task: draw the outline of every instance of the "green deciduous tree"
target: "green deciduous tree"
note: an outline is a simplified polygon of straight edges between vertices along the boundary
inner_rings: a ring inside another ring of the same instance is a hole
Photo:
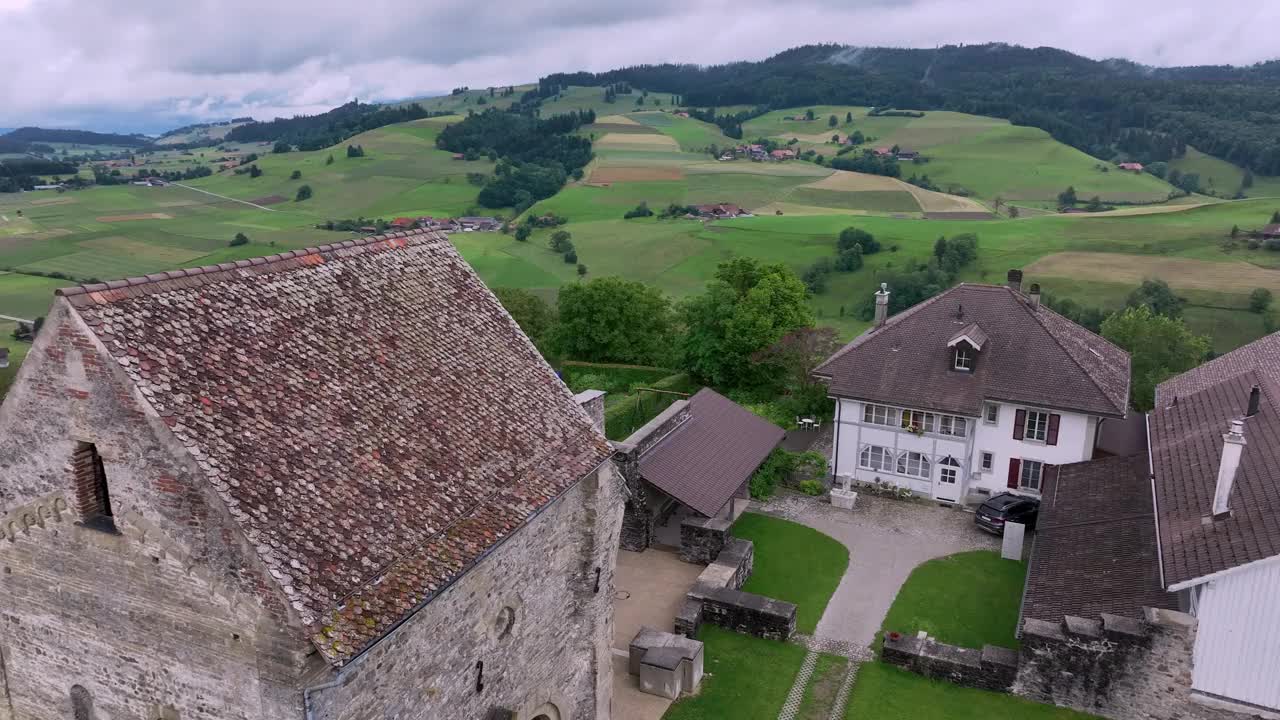
[[[494,292],[504,307],[531,340],[540,347],[547,340],[556,320],[555,312],[551,306],[541,298],[525,289],[511,288],[495,288]]]
[[[1251,311],[1257,313],[1263,313],[1269,308],[1273,300],[1273,295],[1271,291],[1266,288],[1259,287],[1252,290],[1249,296],[1249,306]]]
[[[828,123],[829,127],[836,127],[839,123],[838,117],[833,113],[829,118]]]
[[[1145,305],[1126,308],[1123,312],[1114,314],[1102,323],[1102,335],[1131,354],[1131,404],[1138,410],[1145,411],[1153,408],[1155,387],[1168,378],[1197,366],[1209,352],[1210,344],[1207,338],[1193,334],[1181,320],[1157,314]]]
[[[518,241],[523,242],[528,240],[532,232],[532,227],[526,224],[522,224],[517,229],[515,233],[515,239]]]
[[[233,247],[244,245],[250,242],[249,238],[242,232],[238,232],[228,244]]]
[[[1145,279],[1140,286],[1130,293],[1126,301],[1126,307],[1146,306],[1151,309],[1154,313],[1173,318],[1181,317],[1185,300],[1175,294],[1167,283],[1160,279]]]
[[[295,199],[295,202],[301,202],[310,199],[313,195],[312,188],[308,185],[303,185],[298,188]]]
[[[1058,204],[1062,207],[1072,207],[1076,205],[1078,200],[1077,197],[1076,192],[1073,186],[1067,186],[1069,187],[1058,195]]]
[[[302,176],[301,171],[296,169],[291,172],[290,179],[293,180],[299,180]]]
[[[553,345],[563,357],[588,361],[655,364],[667,360],[672,345],[673,313],[670,302],[661,291],[639,282],[613,277],[608,277],[567,285],[561,289],[558,300],[559,322],[555,328]]]
[[[557,230],[549,237],[549,245],[552,250],[559,253],[564,253],[574,249],[571,239],[571,233],[564,230]]]
[[[852,249],[855,245],[860,246],[864,255],[874,254],[881,249],[880,243],[867,231],[854,227],[849,227],[841,231],[837,240],[837,251],[842,252]]]
[[[723,388],[751,388],[767,385],[776,374],[773,369],[751,361],[754,354],[778,341],[787,332],[813,325],[813,315],[808,306],[805,286],[790,268],[781,264],[765,265],[754,259],[740,257],[721,264],[705,291],[687,301],[681,309],[687,331],[683,347],[685,368],[698,378]]]

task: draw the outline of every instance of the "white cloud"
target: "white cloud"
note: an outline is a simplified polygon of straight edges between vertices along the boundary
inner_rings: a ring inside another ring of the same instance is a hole
[[[136,0],[106,3],[87,0],[0,0],[0,125],[85,123],[146,114],[162,124],[169,118],[216,118],[245,114],[261,117],[320,111],[358,96],[362,100],[400,99],[455,87],[521,83],[555,71],[602,70],[630,64],[668,61],[706,63],[762,58],[792,46],[814,42],[924,47],[948,43],[1006,42],[1060,47],[1092,57],[1122,57],[1155,65],[1252,63],[1272,56],[1258,30],[1280,24],[1280,4],[1269,0],[1236,0],[1208,8],[1198,0],[1079,0],[1068,5],[1022,0],[795,0],[785,4],[767,0],[652,0],[646,3],[575,0],[543,0],[482,9],[465,0],[365,0],[357,5],[295,0]]]

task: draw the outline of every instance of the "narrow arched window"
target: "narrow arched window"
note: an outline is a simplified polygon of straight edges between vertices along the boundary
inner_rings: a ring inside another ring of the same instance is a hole
[[[108,482],[101,456],[93,443],[79,442],[74,452],[72,461],[77,509],[84,526],[107,532],[116,532]]]
[[[73,715],[73,720],[94,720],[92,697],[87,689],[79,685],[73,685],[70,690],[70,697]]]

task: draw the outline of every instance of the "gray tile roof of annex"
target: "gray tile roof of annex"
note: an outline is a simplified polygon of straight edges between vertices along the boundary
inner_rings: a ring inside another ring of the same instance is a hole
[[[611,448],[538,352],[444,236],[417,231],[384,235],[265,258],[61,290],[67,299],[199,464],[308,628],[312,641],[330,662],[340,666],[423,605],[546,505],[609,458]]]
[[[1280,554],[1280,383],[1264,368],[1240,372],[1187,395],[1164,395],[1171,406],[1157,407],[1149,416],[1152,468],[1155,485],[1158,521],[1166,586],[1172,586]],[[1230,497],[1231,516],[1210,522],[1223,440],[1230,421],[1246,414],[1251,388],[1259,385],[1262,397],[1258,414],[1245,420],[1245,445]],[[1235,364],[1222,364],[1220,370],[1236,369]],[[1207,376],[1201,375],[1197,382],[1205,382]]]
[[[1093,619],[1103,612],[1142,619],[1144,606],[1177,609],[1177,598],[1161,588],[1153,507],[1145,452],[1125,457],[1112,457],[1058,466],[1046,473],[1021,616],[1059,623],[1066,614]]]
[[[828,380],[832,395],[886,403],[912,408],[979,416],[984,398],[1112,417],[1124,417],[1128,402],[1130,361],[1128,353],[1110,342],[1007,287],[964,283],[890,317],[883,327],[868,330],[825,361],[813,373]],[[947,343],[970,324],[976,322],[987,336],[971,373],[954,371]]]

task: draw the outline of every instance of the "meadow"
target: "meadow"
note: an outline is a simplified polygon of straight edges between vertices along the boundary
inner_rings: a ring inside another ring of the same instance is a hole
[[[1187,323],[1214,338],[1215,350],[1230,349],[1265,332],[1263,317],[1247,311],[1247,293],[1259,286],[1280,294],[1280,254],[1226,241],[1232,224],[1248,230],[1265,224],[1280,200],[1221,202],[1205,197],[1093,215],[1034,213],[1032,208],[1061,184],[1075,183],[1078,191],[1157,196],[1166,188],[1157,178],[1097,169],[1099,162],[1027,128],[959,113],[926,113],[924,118],[868,117],[865,108],[815,107],[816,121],[783,120],[804,110],[772,112],[748,122],[747,132],[820,141],[830,114],[836,114],[841,134],[855,127],[874,137],[873,147],[889,142],[920,149],[931,161],[903,167],[974,190],[978,199],[924,191],[894,179],[839,171],[804,162],[716,161],[706,148],[731,144],[717,126],[653,109],[651,102],[638,112],[633,98],[605,104],[600,88],[571,89],[554,102],[596,109],[597,122],[580,130],[596,141],[596,156],[583,178],[531,209],[565,216],[587,278],[617,275],[651,283],[678,299],[700,292],[721,261],[743,254],[804,269],[820,258],[834,257],[834,237],[847,226],[871,231],[885,247],[858,272],[831,274],[827,289],[810,301],[820,323],[836,327],[845,338],[866,327],[860,312],[874,289],[876,274],[928,258],[936,238],[974,231],[980,238],[979,260],[960,279],[998,283],[1008,268],[1021,267],[1053,294],[1114,310],[1143,277],[1162,277],[1189,300]],[[333,242],[350,236],[314,227],[326,219],[494,213],[475,207],[478,188],[467,177],[492,173],[493,162],[458,160],[433,146],[437,133],[460,114],[383,127],[326,150],[275,154],[260,146],[236,149],[261,151],[258,179],[226,171],[170,187],[110,186],[76,192],[0,195],[0,270],[0,314],[29,319],[45,313],[54,288],[75,281],[133,276],[184,266],[204,265]],[[580,280],[576,268],[546,246],[550,230],[538,230],[527,243],[497,232],[457,234],[454,243],[490,285],[528,288],[553,301],[560,286]],[[642,201],[657,212],[669,204],[736,203],[757,216],[710,223],[690,219],[622,218]],[[1027,216],[981,221],[936,213],[986,210],[989,197],[1019,198]],[[211,148],[186,154],[164,150],[147,158],[165,169],[215,160],[219,152]],[[482,90],[432,101],[441,109],[475,109]],[[1219,174],[1234,166],[1188,152],[1188,161]],[[294,202],[303,183],[314,189],[311,200]],[[347,144],[362,145],[366,157],[347,158]],[[248,245],[228,246],[238,232],[249,237]],[[1272,178],[1259,178],[1254,187],[1266,191]]]

